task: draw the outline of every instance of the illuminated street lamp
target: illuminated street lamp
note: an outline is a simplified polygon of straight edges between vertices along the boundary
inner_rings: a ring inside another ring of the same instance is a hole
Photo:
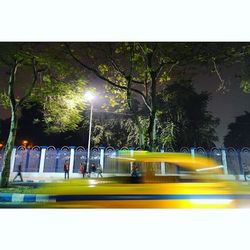
[[[29,142],[27,141],[29,140],[23,140],[22,143],[22,145],[26,148]]]
[[[93,106],[93,101],[95,97],[93,93],[91,92],[86,92],[84,96],[87,101],[89,102],[91,107],[90,112],[90,116],[89,131],[88,144],[87,161],[87,171],[89,174],[89,168],[90,152],[90,148],[91,136],[92,122]]]

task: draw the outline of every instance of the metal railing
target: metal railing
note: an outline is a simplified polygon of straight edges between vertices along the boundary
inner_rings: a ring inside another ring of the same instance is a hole
[[[24,172],[37,173],[59,173],[63,172],[63,165],[66,160],[70,161],[70,165],[71,173],[78,173],[80,164],[86,162],[87,158],[87,150],[83,147],[71,147],[65,146],[61,148],[55,148],[54,146],[44,147],[36,146],[30,149],[27,149],[23,147],[15,147],[12,152],[11,168],[11,172],[16,172],[18,164],[21,163]],[[212,158],[218,162],[219,164],[224,166],[224,174],[238,175],[243,174],[243,163],[250,165],[250,148],[237,149],[231,148],[213,148],[209,150],[199,147],[197,148],[181,148],[178,152],[189,153],[193,156],[200,155]],[[92,147],[90,153],[90,163],[100,164],[103,170],[103,173],[116,174],[129,174],[131,169],[129,162],[119,162],[116,160],[110,158],[110,156],[119,154],[119,150],[141,150],[138,148],[128,148],[124,147],[120,149],[112,147]],[[157,173],[161,173],[165,171],[164,169],[165,165],[160,163],[156,163],[155,168]],[[4,148],[0,152],[0,172],[2,172]],[[173,148],[166,148],[160,151],[163,152],[174,152]]]

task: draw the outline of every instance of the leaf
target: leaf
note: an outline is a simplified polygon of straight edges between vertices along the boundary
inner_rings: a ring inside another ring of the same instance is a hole
[[[0,106],[1,106],[6,109],[8,109],[10,107],[10,103],[9,98],[7,94],[8,93],[2,92],[4,93],[0,93]]]
[[[98,66],[98,70],[103,74],[107,73],[109,71],[108,66],[104,64],[101,64]]]
[[[250,83],[246,80],[242,80],[240,83],[240,88],[246,93],[250,93]]]

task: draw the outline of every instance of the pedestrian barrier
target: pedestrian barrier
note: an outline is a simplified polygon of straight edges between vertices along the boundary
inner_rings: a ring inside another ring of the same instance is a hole
[[[36,146],[30,149],[22,147],[14,147],[12,153],[10,171],[12,176],[16,174],[18,166],[21,162],[22,166],[23,176],[29,178],[33,179],[57,177],[63,176],[63,165],[65,161],[69,161],[69,172],[70,176],[79,176],[79,167],[81,162],[86,162],[87,158],[87,150],[83,147],[65,146],[61,148],[56,148],[53,146]],[[250,148],[244,148],[240,150],[232,148],[213,148],[208,150],[201,147],[193,148],[182,147],[178,152],[188,153],[194,157],[200,155],[212,158],[218,162],[218,164],[223,166],[224,170],[224,174],[235,175],[243,175],[243,165],[245,164],[250,165]],[[90,163],[100,164],[103,175],[127,175],[131,173],[131,166],[130,162],[118,162],[118,160],[112,159],[110,156],[119,155],[120,150],[130,150],[132,156],[134,151],[139,150],[141,148],[124,147],[120,149],[108,146],[110,147],[93,147],[90,151]],[[156,174],[173,174],[172,172],[179,173],[179,168],[174,169],[163,162],[153,164]],[[4,148],[0,152],[0,172],[2,172]],[[174,152],[173,148],[165,148],[160,150],[163,152]]]

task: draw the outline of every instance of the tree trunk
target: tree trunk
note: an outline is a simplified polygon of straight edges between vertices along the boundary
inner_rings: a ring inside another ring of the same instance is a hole
[[[14,110],[12,110],[11,122],[9,135],[8,138],[6,145],[6,146],[3,159],[3,170],[1,176],[1,187],[4,188],[8,187],[9,181],[10,172],[11,154],[13,149],[16,136],[17,126],[17,121],[18,123],[16,111]]]
[[[149,141],[149,147],[150,151],[155,151],[156,149],[156,120],[157,120],[156,117],[156,113],[154,110],[150,116],[149,121],[148,131]]]
[[[15,78],[18,66],[18,62],[16,60],[15,62],[11,67],[10,74],[8,84],[8,95],[10,103],[11,113],[11,121],[9,133],[4,153],[3,162],[3,168],[1,176],[1,187],[5,188],[8,186],[10,173],[10,168],[11,154],[13,149],[16,136],[17,124],[17,110],[18,110],[13,87],[14,89]]]
[[[139,136],[139,146],[143,149],[145,149],[145,141],[143,128],[139,119],[139,117],[133,107],[132,100],[131,90],[132,84],[132,76],[131,78],[133,71],[133,57],[134,47],[130,55],[130,72],[128,77],[126,78],[127,82],[127,100],[128,106],[133,115],[136,126],[138,128]]]
[[[138,128],[139,136],[139,145],[141,149],[145,149],[145,137],[143,128],[140,122],[139,117],[135,114],[134,113],[134,118],[136,127]]]
[[[28,90],[25,95],[21,98],[19,102],[17,103],[15,96],[14,90],[14,86],[16,78],[16,73],[18,68],[23,60],[15,60],[15,62],[11,65],[9,78],[8,85],[8,94],[11,110],[11,121],[8,139],[7,141],[3,159],[3,170],[1,176],[1,187],[5,188],[8,186],[10,173],[11,154],[14,146],[16,136],[18,120],[18,113],[23,104],[27,97],[31,94],[32,90],[37,82],[38,74],[42,70],[37,70],[36,67],[36,62],[34,58],[32,60],[33,75],[33,79],[31,84]]]
[[[150,151],[155,151],[156,149],[156,109],[156,104],[157,106],[156,99],[156,84],[157,86],[156,79],[156,73],[152,71],[150,72],[151,78],[151,110],[149,120],[148,132],[149,140],[149,147]],[[149,58],[149,68],[152,68],[151,62],[152,58]]]

